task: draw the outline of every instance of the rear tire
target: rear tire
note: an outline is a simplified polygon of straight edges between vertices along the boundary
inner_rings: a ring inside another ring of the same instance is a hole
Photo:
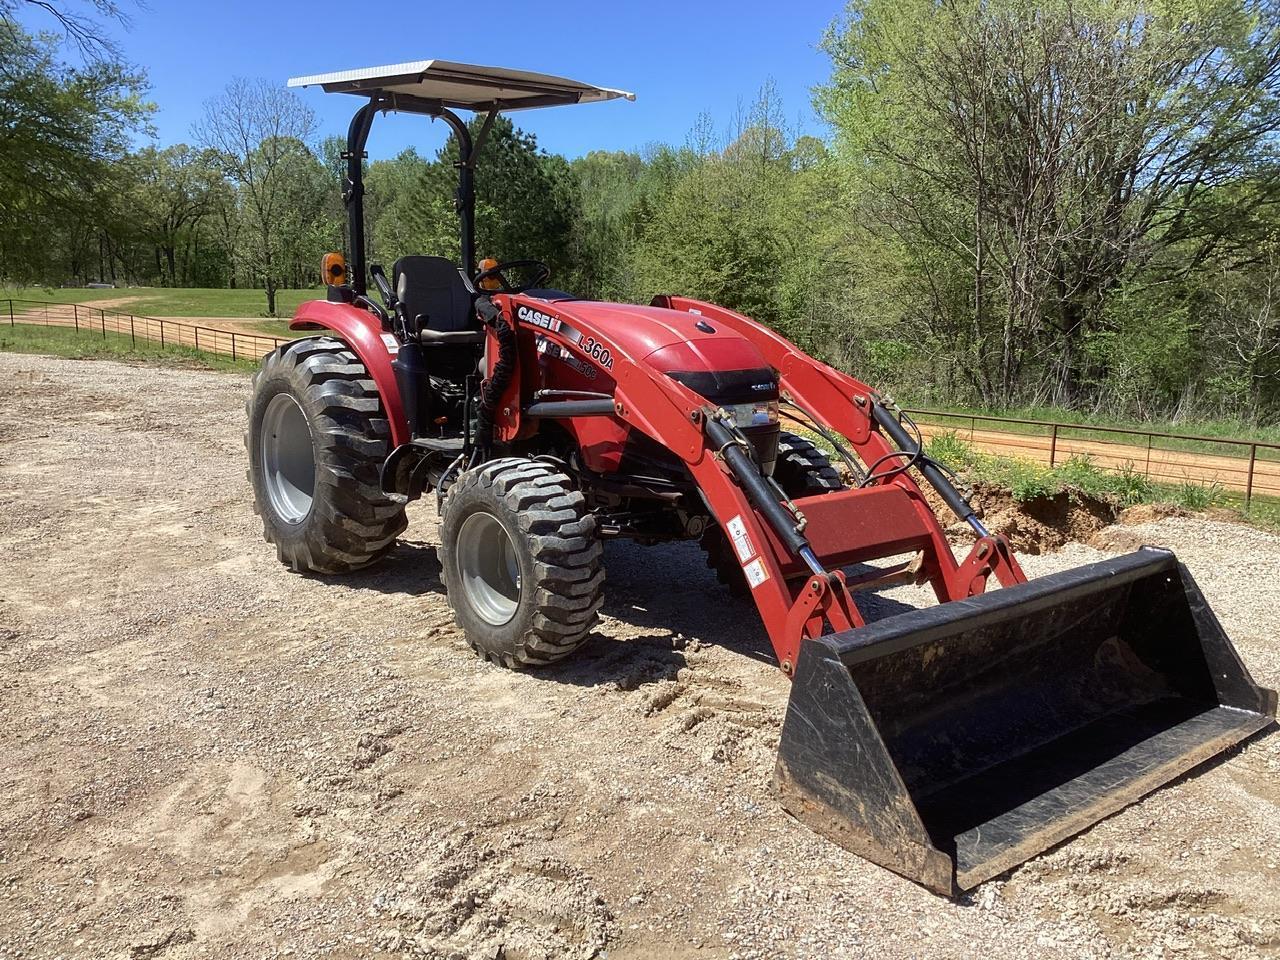
[[[377,389],[363,364],[341,341],[323,336],[293,341],[268,354],[253,379],[251,396],[247,403],[248,427],[244,437],[250,463],[248,475],[254,491],[254,509],[262,518],[264,540],[276,545],[279,559],[295,571],[331,574],[348,573],[372,563],[391,549],[398,534],[408,526],[403,506],[390,500],[380,491],[379,470],[390,449],[390,428]]]
[[[585,497],[573,488],[571,479],[546,462],[506,457],[462,473],[451,486],[443,504],[440,530],[442,577],[455,618],[474,651],[492,662],[510,668],[541,666],[560,661],[582,645],[597,622],[603,599],[602,547],[597,535],[595,517],[586,512]]]

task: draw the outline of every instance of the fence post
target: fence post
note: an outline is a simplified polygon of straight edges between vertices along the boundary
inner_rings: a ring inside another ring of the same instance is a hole
[[[194,341],[195,349],[199,352],[199,340],[198,336],[200,328],[197,326],[193,328],[194,330]]]
[[[160,329],[160,341],[162,348],[165,346],[164,327],[164,321],[159,319]]]
[[[14,316],[13,301],[11,298],[9,301],[9,313],[11,325],[11,329],[15,325]]]
[[[233,360],[237,359],[236,348],[236,335],[233,331],[231,334],[231,355]]]
[[[1049,465],[1051,469],[1055,467],[1056,463],[1056,449],[1058,438],[1058,430],[1059,424],[1054,423],[1052,427]]]
[[[78,333],[78,324],[78,304],[73,304],[73,313],[75,328]]]
[[[1146,439],[1148,439],[1147,448],[1145,475],[1149,480],[1150,477],[1150,467],[1153,437],[1149,432]]]
[[[131,345],[136,347],[135,323],[135,319],[133,315],[130,315],[130,329]]]
[[[1255,443],[1250,445],[1250,458],[1246,483],[1246,492],[1245,505],[1247,511],[1250,507],[1255,469],[1257,448],[1257,444]]]
[[[100,309],[100,315],[103,339],[105,340],[107,335],[106,327],[105,322],[105,310]]]

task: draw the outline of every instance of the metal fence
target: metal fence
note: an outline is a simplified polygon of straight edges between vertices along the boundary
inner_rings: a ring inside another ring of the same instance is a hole
[[[983,452],[1023,458],[1055,467],[1074,457],[1086,457],[1099,468],[1116,472],[1135,470],[1154,482],[1215,484],[1224,490],[1243,494],[1247,506],[1255,496],[1280,497],[1280,444],[1150,431],[929,410],[907,410],[915,418],[928,418],[919,424],[927,439],[950,430]],[[45,325],[69,328],[86,334],[113,335],[158,344],[162,347],[183,347],[238,359],[257,359],[288,339],[143,316],[80,304],[11,299],[1,301],[0,323]]]
[[[1225,491],[1243,494],[1246,506],[1257,496],[1280,496],[1280,443],[1169,433],[1137,429],[1009,418],[976,414],[926,410],[907,410],[918,421],[927,439],[949,431],[982,452],[1027,459],[1057,467],[1074,457],[1087,457],[1097,468],[1114,472],[1135,471],[1153,482],[1216,485]]]
[[[156,343],[163,347],[184,347],[237,359],[255,360],[289,340],[263,334],[254,334],[185,323],[179,321],[142,316],[80,304],[17,299],[0,300],[8,310],[0,315],[0,323],[7,319],[8,325],[29,324],[70,328],[82,333],[128,337],[133,345],[141,341]]]

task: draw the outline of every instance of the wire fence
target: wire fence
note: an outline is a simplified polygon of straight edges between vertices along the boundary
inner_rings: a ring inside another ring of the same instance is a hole
[[[1225,491],[1243,494],[1246,506],[1257,496],[1280,497],[1280,443],[1201,436],[929,410],[907,410],[918,419],[926,439],[951,431],[982,452],[1025,459],[1056,467],[1075,457],[1086,457],[1098,468],[1114,472],[1136,471],[1153,482],[1216,485]],[[0,301],[0,322],[61,327],[92,335],[128,337],[133,345],[141,341],[168,347],[182,347],[241,360],[256,360],[289,339],[143,316],[81,304],[11,299]]]
[[[1135,472],[1157,483],[1216,485],[1225,492],[1242,494],[1247,507],[1255,496],[1280,497],[1280,443],[1170,433],[1129,428],[1109,427],[928,410],[907,410],[917,420],[927,440],[949,431],[982,452],[1031,460],[1051,467],[1060,466],[1074,458],[1085,457],[1097,468],[1116,473]]]
[[[268,335],[248,333],[143,316],[81,304],[11,299],[1,301],[8,309],[0,315],[0,324],[6,320],[11,328],[20,324],[70,328],[82,333],[128,337],[134,346],[140,341],[155,343],[162,347],[183,347],[228,357],[234,360],[255,360],[289,340]]]

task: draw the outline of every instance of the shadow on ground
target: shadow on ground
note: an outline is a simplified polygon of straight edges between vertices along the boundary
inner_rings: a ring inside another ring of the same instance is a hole
[[[702,644],[716,645],[765,663],[775,663],[773,649],[757,610],[748,596],[734,596],[706,566],[704,554],[695,543],[678,543],[642,546],[623,540],[605,544],[606,589],[602,613],[605,623],[572,658],[561,664],[536,672],[537,677],[582,686],[613,684],[625,690],[674,678],[687,663],[684,651]],[[445,596],[436,546],[425,541],[403,540],[379,563],[363,572],[325,579],[354,588],[386,594]],[[876,593],[857,594],[859,610],[870,623],[914,608],[909,605]]]

